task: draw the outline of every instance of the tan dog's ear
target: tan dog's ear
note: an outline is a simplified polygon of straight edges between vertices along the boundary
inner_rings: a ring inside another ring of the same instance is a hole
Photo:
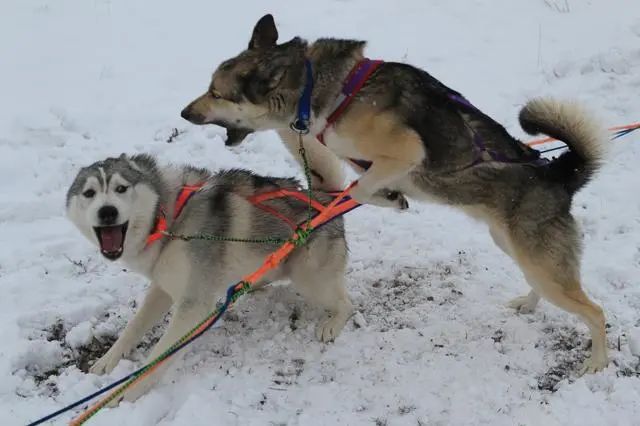
[[[275,46],[278,38],[278,34],[272,14],[266,14],[255,25],[251,39],[248,46],[248,49],[262,49]]]

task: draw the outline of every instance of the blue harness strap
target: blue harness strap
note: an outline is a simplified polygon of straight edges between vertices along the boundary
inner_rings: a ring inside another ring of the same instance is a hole
[[[344,111],[366,82],[371,75],[383,62],[379,60],[372,60],[365,58],[357,63],[352,69],[344,82],[341,92],[336,101],[336,105],[333,111],[329,116],[325,127],[316,135],[316,139],[320,142],[324,144],[323,135],[327,128],[333,125],[338,118]],[[301,135],[308,134],[310,130],[311,110],[311,97],[313,89],[313,76],[312,65],[309,59],[305,59],[305,67],[306,79],[304,88],[299,100],[297,114],[295,120],[290,124],[290,128]],[[366,171],[371,167],[372,162],[366,160],[349,158],[349,161],[356,166]]]
[[[305,69],[306,77],[304,89],[298,103],[298,111],[296,119],[290,124],[291,129],[301,134],[307,134],[309,130],[311,110],[311,96],[313,89],[313,74],[312,65],[309,59],[305,59]]]

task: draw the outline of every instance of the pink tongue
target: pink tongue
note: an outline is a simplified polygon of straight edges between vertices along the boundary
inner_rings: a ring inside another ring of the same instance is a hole
[[[101,228],[100,231],[101,236],[102,250],[106,252],[115,252],[122,248],[123,242],[123,230],[121,226],[111,227]]]

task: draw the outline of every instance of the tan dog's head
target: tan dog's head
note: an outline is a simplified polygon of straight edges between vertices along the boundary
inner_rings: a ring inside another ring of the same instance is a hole
[[[238,135],[246,136],[250,131],[256,130],[277,129],[287,127],[295,115],[297,102],[303,87],[305,78],[304,65],[306,42],[297,37],[281,45],[276,44],[278,35],[272,15],[265,15],[256,24],[247,49],[235,57],[221,63],[213,74],[208,90],[182,110],[181,116],[193,124],[216,124],[228,129],[230,138],[227,145],[241,142],[231,138]]]

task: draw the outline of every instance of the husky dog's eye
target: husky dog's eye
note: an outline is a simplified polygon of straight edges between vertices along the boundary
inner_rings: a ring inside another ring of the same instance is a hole
[[[95,190],[91,189],[86,189],[88,190],[84,191],[82,195],[87,198],[93,198],[95,195]]]
[[[128,188],[129,187],[122,185],[120,185],[116,187],[115,191],[118,193],[122,194],[126,192]]]
[[[210,92],[211,96],[215,99],[221,99],[222,97],[221,93],[216,90],[211,90]]]

